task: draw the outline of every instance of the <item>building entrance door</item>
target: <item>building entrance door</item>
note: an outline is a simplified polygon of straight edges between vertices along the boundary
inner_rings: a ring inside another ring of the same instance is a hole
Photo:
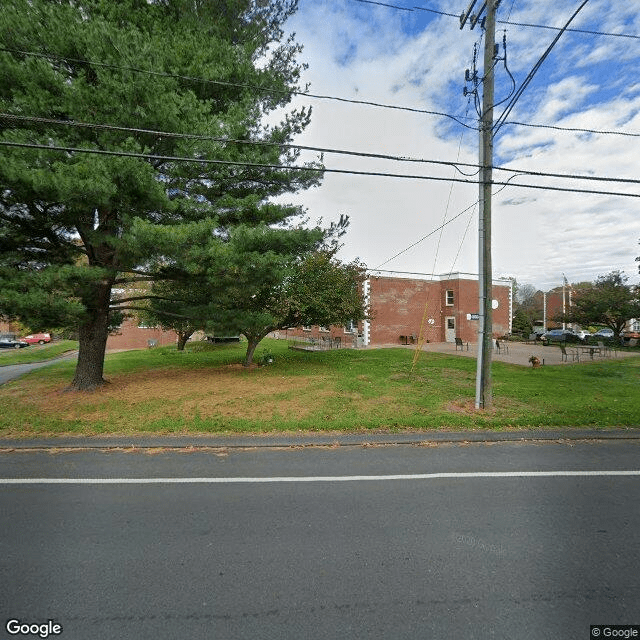
[[[445,317],[445,341],[453,343],[455,340],[456,334],[455,317]]]

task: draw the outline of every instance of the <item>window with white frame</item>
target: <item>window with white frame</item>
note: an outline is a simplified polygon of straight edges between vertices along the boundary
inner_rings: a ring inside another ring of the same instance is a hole
[[[454,291],[452,290],[446,290],[446,305],[449,306],[453,306],[454,304]]]
[[[344,325],[344,332],[347,333],[356,333],[357,329],[357,325],[351,320],[351,321]]]

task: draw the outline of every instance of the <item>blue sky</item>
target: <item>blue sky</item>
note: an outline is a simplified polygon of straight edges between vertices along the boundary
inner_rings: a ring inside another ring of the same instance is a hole
[[[483,45],[481,28],[459,30],[459,19],[419,10],[407,11],[349,0],[300,0],[300,9],[288,25],[305,47],[302,59],[310,65],[304,76],[313,93],[448,113],[474,125],[478,114],[463,93],[465,68],[471,68],[474,44]],[[328,168],[434,176],[440,181],[326,174],[322,186],[295,197],[295,201],[306,205],[312,219],[333,220],[345,212],[352,220],[340,257],[362,259],[368,267],[427,273],[477,272],[477,207],[460,214],[477,200],[477,185],[449,182],[450,177],[465,177],[450,167],[326,154],[324,161]],[[513,277],[546,290],[561,283],[563,273],[572,282],[591,280],[612,270],[623,270],[633,283],[639,281],[635,257],[640,255],[640,198],[536,190],[509,186],[493,192],[493,275]],[[634,35],[637,39],[565,32],[508,117],[511,122],[640,134],[640,79],[637,72],[640,47],[640,0],[614,4],[607,0],[590,0],[573,23],[573,28]],[[297,141],[301,144],[440,161],[478,163],[478,132],[445,117],[331,101],[297,98],[295,103],[313,106],[312,124]],[[496,135],[494,164],[530,171],[640,179],[640,137],[571,132],[506,124]],[[498,23],[496,38],[501,43],[506,29],[508,67],[518,87],[558,32],[551,30]],[[497,20],[561,27],[581,3],[577,0],[502,0]],[[512,183],[547,185],[640,194],[640,185],[519,175]],[[388,3],[407,8],[419,7],[458,15],[468,6],[468,0],[393,0]],[[496,100],[507,97],[513,85],[501,61],[496,68]],[[494,172],[494,180],[503,180],[511,174]],[[431,233],[445,222],[442,232]]]

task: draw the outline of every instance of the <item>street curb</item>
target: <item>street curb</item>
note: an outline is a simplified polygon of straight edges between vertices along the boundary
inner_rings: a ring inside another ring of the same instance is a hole
[[[223,448],[229,449],[266,448],[385,446],[420,445],[448,443],[556,442],[618,440],[640,440],[640,428],[627,429],[528,431],[495,432],[479,431],[451,432],[446,431],[393,433],[360,432],[349,434],[332,432],[315,434],[303,433],[238,435],[234,434],[219,436],[198,435],[180,436],[106,436],[18,439],[0,439],[0,451],[14,450],[83,449],[107,450],[112,449],[178,449]]]

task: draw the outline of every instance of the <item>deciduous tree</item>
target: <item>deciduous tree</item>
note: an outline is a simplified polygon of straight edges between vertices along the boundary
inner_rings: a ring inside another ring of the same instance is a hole
[[[286,266],[283,281],[274,287],[260,287],[251,295],[240,300],[234,313],[239,331],[247,337],[248,343],[244,366],[250,365],[257,345],[269,333],[279,329],[311,325],[329,326],[334,325],[344,325],[352,321],[356,323],[368,317],[362,287],[366,267],[357,261],[344,263],[336,259],[331,250],[320,250],[298,259]]]
[[[174,285],[161,282],[153,285],[148,310],[144,316],[154,322],[174,328],[204,329],[216,333],[244,334],[248,341],[245,364],[250,366],[257,345],[269,333],[279,329],[312,324],[324,326],[339,325],[362,320],[367,316],[362,287],[366,269],[360,262],[343,263],[335,257],[337,246],[326,241],[316,230],[316,249],[307,250],[314,231],[300,229],[297,234],[286,234],[279,251],[266,253],[256,250],[256,230],[235,236],[227,246],[228,254],[224,261],[216,260],[215,265],[226,264],[223,272],[208,269],[206,258],[196,263],[183,262],[182,267],[195,275],[194,279],[176,290]],[[330,228],[334,236],[342,234],[348,220],[344,217]],[[279,230],[263,229],[265,235],[279,235]],[[277,244],[272,238],[268,243],[273,247]],[[167,295],[168,286],[173,290]]]
[[[628,277],[618,271],[614,271],[606,275],[598,277],[592,287],[580,289],[576,293],[573,305],[564,316],[564,321],[577,323],[582,326],[597,325],[603,325],[612,329],[617,339],[629,319],[640,317],[640,292],[637,286],[627,285]]]

